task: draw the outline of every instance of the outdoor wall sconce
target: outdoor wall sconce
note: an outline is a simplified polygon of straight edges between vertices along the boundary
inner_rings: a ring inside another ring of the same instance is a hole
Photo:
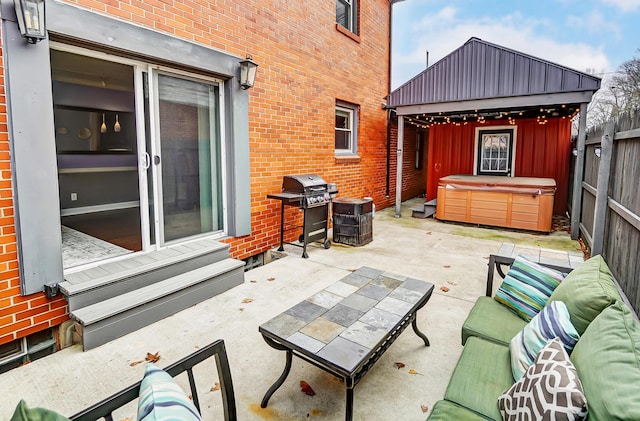
[[[571,152],[574,157],[577,157],[578,156],[578,152],[577,148],[572,148]]]
[[[258,64],[254,62],[251,56],[247,54],[247,59],[240,61],[240,77],[239,81],[242,89],[246,90],[254,86],[257,70]]]
[[[13,0],[19,27],[22,37],[26,38],[27,42],[31,44],[34,44],[46,37],[45,12],[45,0]]]
[[[601,156],[601,147],[595,147],[594,149],[594,153],[599,159]]]

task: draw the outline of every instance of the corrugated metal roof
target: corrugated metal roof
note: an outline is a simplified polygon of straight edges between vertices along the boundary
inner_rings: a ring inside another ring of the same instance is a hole
[[[462,46],[428,68],[391,93],[388,98],[387,106],[392,107],[421,104],[432,104],[481,99],[588,91],[597,91],[600,86],[600,78],[584,73],[476,38],[471,38]]]

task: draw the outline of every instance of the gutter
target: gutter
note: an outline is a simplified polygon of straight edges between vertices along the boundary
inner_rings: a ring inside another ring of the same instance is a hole
[[[386,104],[382,107],[387,110],[387,127],[386,158],[386,174],[385,197],[388,199],[390,195],[390,171],[391,161],[390,157],[391,151],[391,133],[392,109],[388,109]],[[393,13],[393,5],[404,0],[390,0],[389,27],[389,47],[388,64],[389,72],[388,70],[387,90],[388,94],[386,99],[388,100],[391,90],[392,73],[391,69],[392,63],[392,45]]]

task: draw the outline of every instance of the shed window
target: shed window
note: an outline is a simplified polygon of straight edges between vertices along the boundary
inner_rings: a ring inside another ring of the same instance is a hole
[[[512,165],[513,149],[514,133],[513,129],[497,129],[495,130],[480,130],[478,137],[478,148],[477,175],[511,175]]]
[[[357,4],[358,0],[336,0],[336,22],[344,27],[353,33],[357,33]]]
[[[335,148],[336,154],[357,154],[357,106],[340,105],[335,108]]]

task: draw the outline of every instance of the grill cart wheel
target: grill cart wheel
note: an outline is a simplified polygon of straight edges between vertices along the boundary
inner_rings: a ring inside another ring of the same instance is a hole
[[[326,239],[323,244],[323,245],[325,249],[329,249],[331,247],[331,243],[329,239]]]

